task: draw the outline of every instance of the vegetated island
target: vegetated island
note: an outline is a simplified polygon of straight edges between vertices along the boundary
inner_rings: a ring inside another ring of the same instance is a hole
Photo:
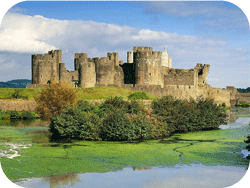
[[[49,130],[54,140],[69,140],[73,139],[88,140],[123,141],[136,140],[143,140],[158,139],[170,136],[174,133],[180,133],[192,131],[196,131],[218,129],[219,125],[226,124],[226,113],[211,99],[203,99],[202,97],[196,100],[187,100],[175,99],[171,96],[165,96],[161,98],[157,98],[145,92],[139,92],[113,87],[79,88],[77,89],[69,88],[66,84],[60,83],[52,83],[41,89],[23,89],[17,90],[3,89],[9,91],[5,94],[4,98],[16,98],[35,99],[37,103],[36,112],[42,119],[50,119]],[[9,118],[13,119],[33,117],[37,116],[32,112],[15,112],[9,112]],[[100,99],[106,98],[103,102],[94,104],[82,99],[96,99],[97,97]],[[145,106],[142,101],[137,99],[152,100],[151,106]],[[8,112],[1,112],[3,118],[8,119]],[[124,97],[130,100],[123,100]],[[107,95],[112,96],[107,99]],[[0,96],[3,96],[2,91]],[[114,97],[114,90],[116,94]]]

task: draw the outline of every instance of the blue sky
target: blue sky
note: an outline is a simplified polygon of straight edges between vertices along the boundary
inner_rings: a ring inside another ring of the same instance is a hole
[[[6,81],[14,79],[31,79],[31,54],[41,54],[53,49],[59,49],[63,50],[63,62],[65,62],[67,70],[73,70],[73,61],[74,53],[82,52],[87,53],[89,57],[101,57],[106,56],[107,52],[119,52],[119,60],[126,61],[126,52],[132,50],[133,46],[150,46],[156,51],[163,51],[165,46],[170,55],[173,59],[173,68],[193,68],[197,63],[210,64],[210,70],[208,79],[208,83],[213,87],[218,87],[223,88],[230,84],[236,87],[250,87],[249,60],[249,23],[245,15],[240,8],[231,3],[219,1],[201,2],[203,1],[191,2],[186,1],[178,2],[147,2],[143,1],[137,2],[111,2],[107,1],[97,2],[60,2],[56,1],[46,2],[34,2],[26,1],[17,4],[11,8],[3,18],[0,30],[0,81]]]

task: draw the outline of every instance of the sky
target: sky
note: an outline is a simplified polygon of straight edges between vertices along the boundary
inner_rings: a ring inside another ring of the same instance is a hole
[[[197,63],[210,64],[208,83],[213,87],[225,88],[227,86],[234,86],[238,88],[245,88],[250,86],[249,32],[249,22],[243,11],[237,6],[229,2],[221,1],[170,1],[129,1],[125,2],[95,1],[66,1],[25,1],[16,4],[9,9],[2,19],[0,30],[0,81],[7,81],[15,79],[31,79],[31,54],[43,54],[53,49],[60,49],[63,53],[62,59],[68,70],[74,70],[74,53],[87,53],[89,57],[106,57],[108,52],[119,52],[119,60],[127,61],[127,51],[132,51],[133,46],[150,46],[155,51],[167,50],[172,60],[172,67],[190,69],[195,67]]]

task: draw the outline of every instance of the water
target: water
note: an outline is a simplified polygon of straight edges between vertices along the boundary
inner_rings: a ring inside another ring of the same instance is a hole
[[[149,169],[133,170],[133,168],[124,168],[123,170],[115,172],[99,173],[88,173],[82,174],[72,173],[61,175],[40,178],[36,178],[24,180],[15,184],[31,188],[44,188],[65,187],[83,188],[81,187],[92,188],[137,188],[141,187],[146,188],[181,188],[195,187],[210,188],[220,188],[232,185],[239,180],[244,176],[245,172],[244,168],[240,168],[223,166],[208,167],[200,164],[194,164],[190,166],[185,165],[183,166],[177,166],[173,168],[162,168],[154,167]]]
[[[42,167],[50,169],[52,175],[47,175],[43,177],[35,178],[22,178],[15,181],[16,184],[25,187],[43,188],[66,187],[74,188],[87,187],[119,188],[126,187],[136,188],[171,187],[194,188],[192,187],[215,188],[228,187],[238,182],[246,173],[248,166],[248,161],[244,158],[250,153],[245,149],[246,145],[243,141],[249,133],[250,109],[240,109],[234,108],[229,113],[229,121],[228,125],[220,125],[221,130],[215,131],[206,131],[175,135],[167,139],[134,144],[128,143],[88,142],[64,143],[50,143],[45,124],[35,125],[31,124],[27,125],[20,124],[16,125],[19,131],[24,132],[27,137],[27,143],[33,143],[23,150],[18,157],[1,161],[3,166],[5,161],[15,160],[24,163],[28,162],[27,158],[33,154],[25,153],[24,150],[31,151],[33,147],[39,147],[40,153],[36,155],[44,161],[45,157],[54,160],[51,155],[56,158],[55,162],[58,162],[60,168],[52,167],[53,163]],[[80,173],[72,172],[66,173],[69,169],[74,168],[78,171],[77,167],[81,169],[85,173]],[[53,149],[62,154],[57,156],[50,153]],[[53,175],[53,171],[63,170],[59,175]],[[34,161],[36,165],[42,165],[38,161]],[[128,152],[120,154],[123,150]],[[33,173],[31,170],[25,173]],[[43,150],[49,154],[44,154]],[[23,145],[19,147],[24,147],[27,145]],[[117,153],[113,152],[117,149]],[[131,150],[131,147],[136,149]],[[85,165],[81,166],[83,162]]]

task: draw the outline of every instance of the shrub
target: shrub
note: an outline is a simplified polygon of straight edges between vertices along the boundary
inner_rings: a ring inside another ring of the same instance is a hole
[[[149,98],[145,92],[135,92],[137,93],[133,93],[128,96],[128,99],[131,99],[129,100],[134,99],[145,99],[145,100],[149,99]]]
[[[15,111],[10,111],[10,119],[21,119],[21,117],[18,111],[14,110]]]
[[[22,111],[21,115],[20,115],[23,120],[34,119],[36,118],[36,114],[33,112],[26,111]]]
[[[76,109],[77,107],[80,111],[85,112],[97,111],[97,109],[97,108],[99,108],[94,105],[89,103],[88,101],[84,100],[80,100],[77,102]]]
[[[152,128],[151,123],[146,117],[147,116],[139,115],[141,116],[133,115],[129,117],[131,122],[133,125],[134,131],[134,135],[133,140],[144,140],[149,139],[153,136],[151,136],[151,132]]]
[[[14,94],[12,96],[13,98],[18,99],[22,97],[19,93],[19,90],[15,90]]]
[[[146,110],[143,104],[140,102],[133,99],[132,101],[131,99],[131,101],[127,103],[127,113],[136,114],[142,113],[145,114],[146,112]]]
[[[155,100],[152,103],[153,113],[157,115],[156,118],[160,121],[167,124],[168,128],[171,133],[178,132],[196,131],[203,130],[218,129],[219,124],[226,124],[226,114],[215,104],[213,100],[209,99],[198,99],[197,101],[191,100],[192,101],[182,100],[178,100],[180,99],[174,100],[173,96],[168,96]]]
[[[120,109],[116,109],[114,110],[109,112],[107,116],[103,119],[102,124],[101,133],[101,137],[103,140],[114,141],[121,141],[132,140],[134,137],[134,129],[133,125],[130,121],[129,119],[124,112]]]
[[[60,139],[64,138],[71,139],[92,140],[98,140],[99,138],[100,120],[97,115],[96,115],[92,113],[84,113],[82,112],[78,109],[74,107],[67,107],[62,113],[57,116],[53,116],[51,119],[51,122],[49,126],[49,130],[52,134],[52,138],[55,139]]]
[[[96,112],[100,117],[104,117],[106,115],[110,112],[114,110],[119,109],[124,112],[127,112],[128,110],[128,102],[122,99],[124,98],[121,97],[117,97],[117,96],[113,98],[112,97],[107,99],[100,105],[98,110]]]
[[[64,109],[66,105],[68,105],[72,106],[76,104],[77,100],[77,90],[69,87],[69,85],[64,83],[57,83],[53,80],[51,80],[50,84],[42,88],[41,94],[39,97],[35,97],[35,98],[37,105],[36,109],[38,114],[40,114],[41,118],[43,119],[47,119],[53,116],[55,116],[59,114]]]

